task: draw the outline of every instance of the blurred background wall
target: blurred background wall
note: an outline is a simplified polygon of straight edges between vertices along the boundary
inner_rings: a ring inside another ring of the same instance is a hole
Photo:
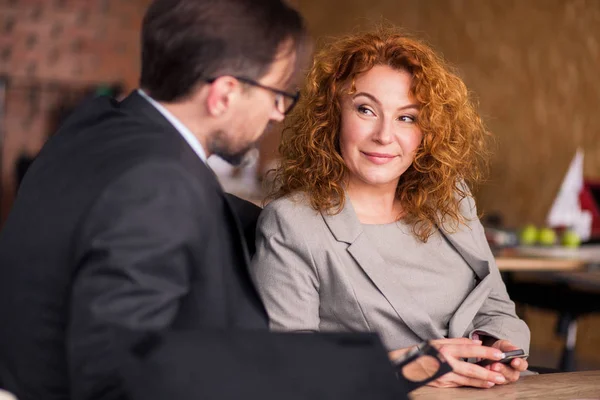
[[[298,4],[319,44],[325,37],[368,27],[381,22],[383,18],[425,39],[456,67],[478,100],[485,121],[497,139],[490,179],[477,193],[479,208],[487,212],[501,212],[507,224],[515,226],[528,222],[542,224],[577,147],[585,149],[585,176],[600,178],[600,0],[590,0],[328,0],[324,1],[300,0]]]
[[[8,81],[4,105],[0,104],[0,116],[4,114],[0,127],[2,180],[0,222],[6,215],[14,197],[16,166],[17,160],[23,156],[35,156],[48,136],[54,129],[60,108],[76,102],[93,85],[106,85],[119,84],[126,88],[136,87],[139,70],[139,29],[142,17],[149,0],[0,0],[0,77],[4,76]]]
[[[542,224],[576,148],[581,145],[585,151],[585,173],[587,177],[600,177],[600,117],[596,111],[600,103],[600,0],[375,0],[367,2],[355,0],[291,0],[306,17],[318,47],[329,36],[366,28],[383,22],[396,24],[425,39],[455,65],[480,104],[481,111],[497,142],[489,181],[476,192],[480,209],[488,213],[500,211],[508,225],[516,226],[528,222]],[[14,164],[20,154],[35,154],[53,127],[49,114],[69,93],[92,84],[120,82],[126,89],[136,86],[139,67],[139,24],[148,0],[0,0],[0,75],[8,76],[12,82],[6,96],[2,158],[2,216],[6,215],[14,193]],[[265,139],[261,148],[263,155],[262,165],[275,156],[279,136],[275,133]],[[34,90],[30,81],[61,83],[52,89]]]

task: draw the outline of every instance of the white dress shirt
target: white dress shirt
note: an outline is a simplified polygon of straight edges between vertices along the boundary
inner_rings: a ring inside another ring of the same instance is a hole
[[[203,162],[206,163],[207,159],[206,152],[197,138],[183,123],[163,106],[153,99],[141,89],[138,89],[137,92],[159,111],[176,129],[191,147]]]

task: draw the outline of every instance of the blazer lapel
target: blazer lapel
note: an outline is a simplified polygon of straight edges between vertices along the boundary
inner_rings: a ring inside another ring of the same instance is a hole
[[[449,322],[449,326],[448,337],[462,337],[470,326],[476,314],[488,297],[491,290],[491,278],[489,262],[477,254],[481,253],[475,248],[475,242],[469,227],[461,226],[458,232],[452,234],[444,233],[443,230],[439,230],[461,256],[473,271],[477,278],[477,285],[469,294],[456,311]]]
[[[322,213],[323,218],[337,241],[349,244],[347,250],[353,258],[368,276],[404,322],[421,340],[443,337],[440,331],[436,328],[428,314],[424,312],[422,308],[407,289],[403,286],[402,282],[392,280],[388,271],[391,267],[380,255],[375,247],[363,232],[362,226],[354,211],[349,198],[346,198],[345,208],[338,214],[334,215]]]
[[[481,307],[491,291],[491,286],[490,284],[491,278],[490,274],[475,287],[461,304],[454,314],[449,322],[448,333],[448,337],[463,337],[470,326],[475,316]]]

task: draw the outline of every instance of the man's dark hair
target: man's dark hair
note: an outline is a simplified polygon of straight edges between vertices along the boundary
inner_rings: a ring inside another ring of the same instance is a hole
[[[203,80],[224,75],[239,76],[257,80],[266,74],[285,40],[292,40],[292,49],[300,52],[306,45],[306,30],[301,15],[281,0],[154,0],[147,10],[142,26],[142,62],[140,85],[159,101],[176,101],[189,95],[197,83]]]

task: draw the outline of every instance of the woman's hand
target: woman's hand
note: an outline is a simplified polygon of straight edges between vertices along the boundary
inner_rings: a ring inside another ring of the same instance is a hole
[[[528,363],[525,359],[515,358],[507,365],[500,363],[495,363],[488,366],[486,368],[501,374],[506,378],[506,383],[515,382],[519,379],[520,373],[528,368]],[[507,340],[498,340],[491,346],[503,352],[515,350],[519,349]]]
[[[448,388],[452,387],[469,386],[483,388],[490,388],[497,384],[502,384],[506,383],[506,378],[499,372],[464,361],[461,359],[474,358],[482,358],[496,360],[501,360],[505,355],[498,349],[477,344],[445,344],[438,347],[438,351],[444,356],[452,368],[453,371],[428,384],[431,386]]]
[[[484,388],[488,388],[492,387],[496,384],[501,384],[506,383],[506,379],[502,373],[460,360],[466,358],[483,358],[495,360],[501,360],[504,356],[502,352],[498,349],[481,345],[481,341],[464,338],[454,338],[450,339],[443,339],[430,341],[445,358],[452,368],[453,371],[428,384],[429,386],[440,387],[453,387],[468,386]],[[414,370],[417,366],[421,369],[422,380],[434,374],[437,369],[437,365],[432,365],[430,361],[425,357],[421,357],[411,364],[415,364],[410,373],[411,376],[418,376]],[[401,356],[410,350],[411,348],[401,349],[389,353],[391,359]]]
[[[437,347],[436,348],[445,344],[471,344],[480,345],[482,344],[481,340],[474,340],[467,338],[447,338],[443,339],[430,340],[431,344]],[[395,350],[388,353],[389,359],[392,360],[396,359],[405,355],[409,351],[416,347],[412,346],[410,347]]]

